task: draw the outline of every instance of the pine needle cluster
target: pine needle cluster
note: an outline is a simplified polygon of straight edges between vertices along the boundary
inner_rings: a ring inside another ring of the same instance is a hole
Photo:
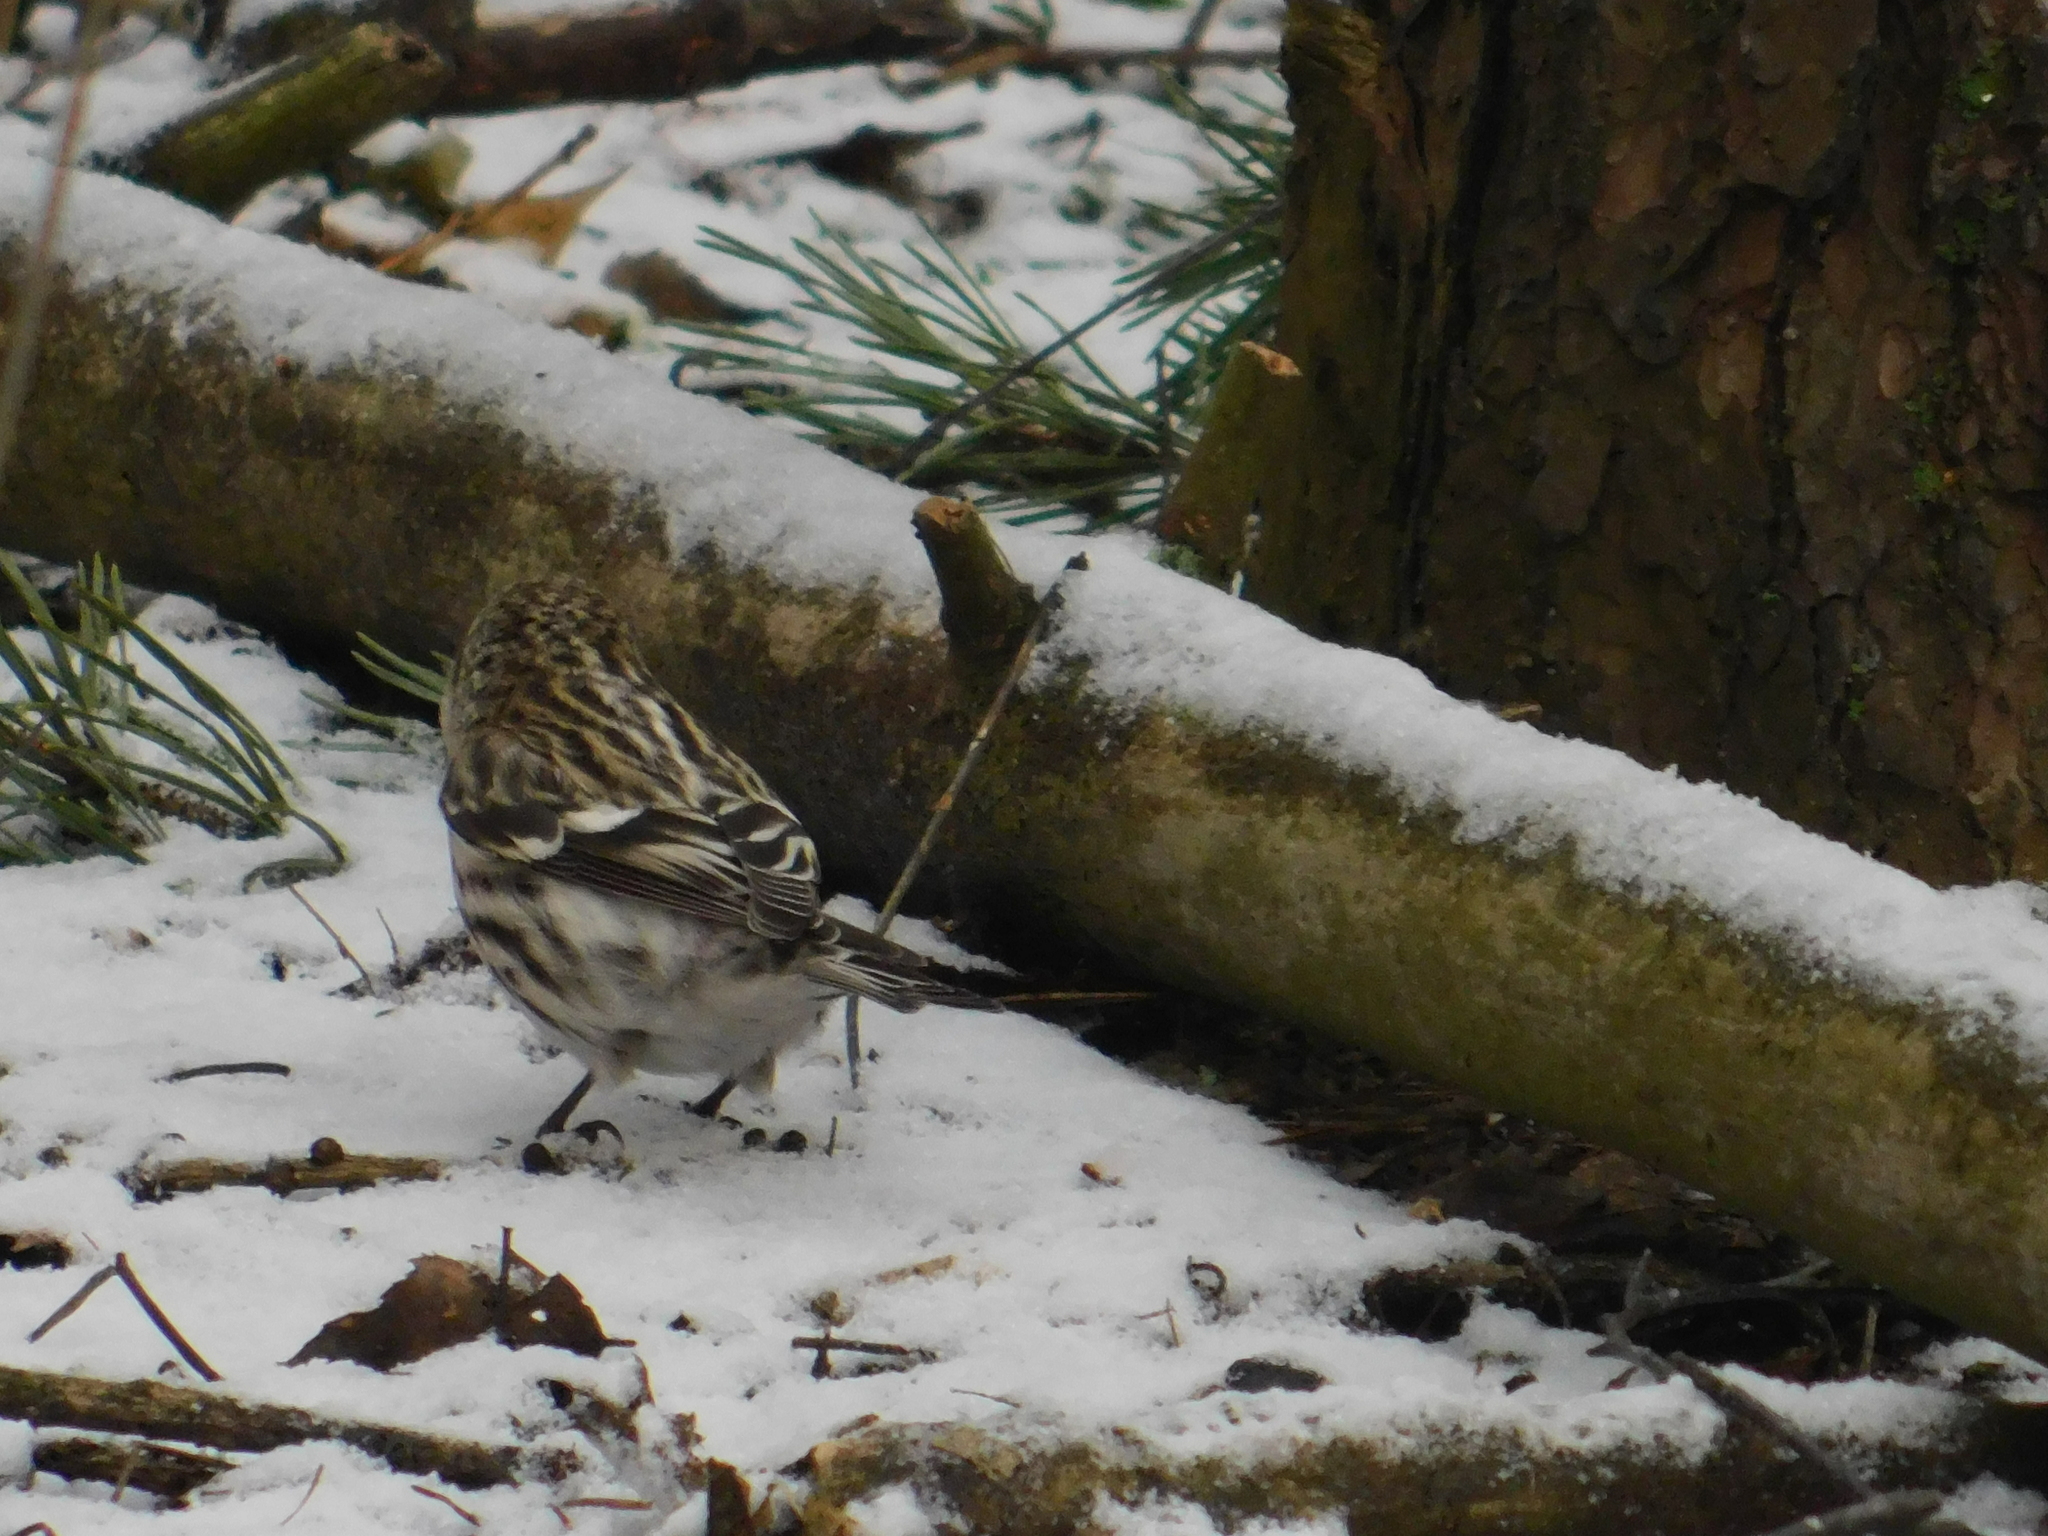
[[[1279,114],[1241,97],[1234,112],[1207,107],[1169,82],[1169,100],[1204,134],[1226,171],[1191,208],[1141,207],[1142,232],[1184,242],[1123,279],[1126,327],[1172,316],[1153,354],[1154,380],[1138,392],[1118,383],[1077,338],[1055,358],[1028,367],[1037,349],[1019,334],[983,281],[937,237],[903,247],[902,258],[885,260],[821,223],[817,236],[779,255],[707,229],[706,248],[779,273],[803,295],[794,308],[848,331],[866,361],[835,357],[758,325],[690,324],[671,376],[677,383],[798,424],[807,436],[870,468],[893,473],[930,422],[967,404],[1011,373],[1023,372],[972,409],[904,477],[921,490],[970,494],[1016,523],[1079,514],[1096,526],[1155,515],[1193,443],[1224,363],[1237,341],[1265,339],[1273,329],[1279,271],[1279,196],[1290,136]],[[1028,297],[1017,297],[1058,331],[1061,325]]]
[[[275,884],[339,868],[346,856],[337,838],[292,803],[290,769],[264,734],[231,700],[131,616],[118,570],[95,561],[75,582],[78,610],[75,627],[60,622],[45,596],[12,559],[0,551],[0,575],[29,613],[29,634],[0,632],[0,728],[0,863],[60,863],[88,853],[112,853],[139,864],[172,821],[198,825],[222,837],[251,838],[279,835],[295,822],[310,829],[327,849],[325,856],[272,863],[252,872],[247,884]]]

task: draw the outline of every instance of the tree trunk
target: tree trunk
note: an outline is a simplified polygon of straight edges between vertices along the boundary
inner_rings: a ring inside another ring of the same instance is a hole
[[[1293,0],[1286,63],[1297,127],[1278,348],[1302,367],[1306,387],[1271,390],[1218,453],[1260,494],[1247,594],[1315,634],[1404,654],[1459,696],[1540,707],[1543,725],[1749,792],[1782,813],[1938,882],[2048,875],[2048,449],[2048,289],[2037,146],[2048,118],[2048,49],[2041,10],[2024,1],[1818,0],[1411,0]],[[1211,513],[1225,523],[1255,509],[1244,499]]]
[[[1923,888],[1741,805],[1579,744],[1550,742],[1442,698],[1399,663],[1310,641],[1109,541],[1070,586],[1041,658],[954,815],[928,883],[1005,937],[1035,923],[1159,977],[1317,1029],[1671,1170],[1925,1306],[2048,1357],[2047,989],[2023,957],[2048,951],[2038,924]],[[411,654],[449,649],[493,580],[580,568],[616,594],[658,673],[787,797],[815,834],[835,887],[886,888],[950,775],[987,694],[986,672],[950,655],[909,515],[916,496],[567,337],[511,324],[482,301],[394,282],[101,176],[78,176],[42,364],[0,507],[0,543],[63,559],[108,555],[138,579],[214,599],[228,612],[341,662],[361,629]],[[0,286],[15,287],[37,166],[0,162]],[[1073,543],[1019,532],[1005,539],[1022,573],[1042,585]],[[1936,975],[1897,969],[1891,953],[1931,929],[1945,949]],[[1739,871],[1716,862],[1714,845],[1734,836],[1748,848]]]

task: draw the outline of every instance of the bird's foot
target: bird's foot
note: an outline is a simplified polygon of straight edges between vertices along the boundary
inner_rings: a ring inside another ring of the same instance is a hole
[[[520,1159],[522,1170],[532,1174],[563,1174],[575,1166],[622,1162],[625,1143],[619,1128],[609,1120],[595,1119],[583,1122],[566,1132],[545,1132],[522,1149]],[[598,1143],[608,1133],[614,1143],[607,1156],[598,1152]]]

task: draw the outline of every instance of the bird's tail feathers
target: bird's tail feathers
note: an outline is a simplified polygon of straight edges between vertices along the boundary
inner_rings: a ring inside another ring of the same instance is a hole
[[[1003,1004],[972,989],[961,974],[935,966],[923,956],[878,936],[843,923],[833,923],[831,934],[814,928],[811,938],[816,948],[802,963],[804,973],[833,987],[900,1011],[911,1011],[930,1005],[1002,1012]]]

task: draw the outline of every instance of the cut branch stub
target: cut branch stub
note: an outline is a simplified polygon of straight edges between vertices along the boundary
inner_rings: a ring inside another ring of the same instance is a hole
[[[114,168],[218,214],[229,214],[264,185],[284,175],[320,168],[385,123],[423,110],[435,100],[450,75],[447,60],[424,40],[386,24],[363,24],[321,48],[257,78],[165,128],[120,158]]]
[[[957,656],[975,663],[1005,657],[1014,652],[1031,622],[1038,604],[1029,587],[1017,577],[978,510],[969,501],[935,496],[922,501],[913,511],[913,527],[927,552],[942,594],[941,624]]]

